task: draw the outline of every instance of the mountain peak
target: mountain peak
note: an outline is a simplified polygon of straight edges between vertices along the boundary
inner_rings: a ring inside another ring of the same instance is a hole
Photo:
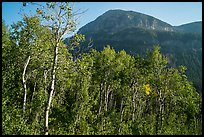
[[[100,16],[95,20],[81,28],[79,31],[81,33],[88,31],[96,32],[101,31],[105,31],[109,33],[113,33],[130,27],[137,27],[141,28],[157,30],[164,31],[172,31],[175,29],[171,25],[153,17],[145,14],[133,11],[127,11],[119,9],[115,9],[113,10],[109,10]]]

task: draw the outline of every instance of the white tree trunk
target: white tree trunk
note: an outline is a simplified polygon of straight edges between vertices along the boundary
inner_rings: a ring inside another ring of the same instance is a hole
[[[133,109],[132,120],[134,121],[135,120],[135,116],[136,106],[136,102],[135,97],[136,99],[137,87],[136,90],[133,95],[133,101],[132,99],[133,105]]]
[[[58,47],[59,43],[58,42],[55,48],[54,58],[54,62],[52,72],[52,79],[51,88],[50,88],[51,90],[49,94],[48,102],[47,105],[45,115],[45,135],[48,135],[48,126],[49,112],[52,99],[54,90],[55,89],[55,85],[56,71],[57,66],[58,54]]]
[[[124,111],[123,106],[123,97],[122,100],[121,105],[120,112],[121,110],[120,119],[121,117],[120,122],[119,131],[118,129],[119,135],[121,131],[121,127],[123,119],[123,115]]]
[[[114,105],[114,104],[113,91],[111,91],[110,96],[110,109],[113,109]]]
[[[108,88],[105,94],[105,111],[108,111],[108,103],[109,99],[108,101],[110,90],[110,85],[108,85]]]
[[[27,59],[27,60],[24,66],[24,69],[22,77],[23,81],[24,91],[25,91],[24,95],[23,108],[23,113],[24,113],[26,108],[26,104],[27,90],[25,77],[25,73],[30,60],[30,55]]]
[[[103,84],[101,82],[100,87],[100,100],[99,113],[100,114],[102,106],[102,99],[103,87],[102,89]]]

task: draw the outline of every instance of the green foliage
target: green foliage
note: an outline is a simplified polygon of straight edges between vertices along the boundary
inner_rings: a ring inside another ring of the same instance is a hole
[[[179,67],[180,65],[184,65],[188,68],[186,72],[189,81],[192,81],[197,91],[201,93],[202,89],[202,35],[198,33],[184,33],[173,31],[174,32],[168,31],[160,31],[156,29],[154,30],[137,27],[131,27],[126,25],[121,28],[114,28],[120,24],[112,26],[115,30],[111,32],[109,29],[105,31],[102,23],[98,22],[94,22],[94,26],[101,25],[103,26],[99,27],[92,27],[92,23],[86,27],[80,28],[80,33],[86,35],[86,41],[81,45],[82,47],[87,46],[89,38],[92,38],[94,42],[93,48],[99,50],[103,50],[104,45],[110,44],[116,51],[125,50],[129,54],[136,56],[138,54],[144,58],[147,54],[145,49],[152,49],[152,45],[160,45],[162,54],[165,55],[169,62],[167,66],[174,67]],[[113,24],[109,22],[108,25]]]
[[[172,67],[168,67],[168,58],[161,54],[159,45],[155,46],[144,58],[140,56],[135,57],[128,54],[123,50],[117,52],[109,45],[105,47],[102,51],[97,51],[93,49],[88,53],[83,53],[80,58],[73,58],[68,49],[63,47],[63,42],[59,41],[59,47],[55,86],[49,117],[49,134],[88,135],[125,135],[129,134],[142,135],[153,135],[202,134],[202,117],[201,111],[202,101],[201,96],[196,90],[185,74],[186,66],[181,66],[177,69]],[[44,134],[45,112],[48,99],[50,84],[52,77],[51,69],[53,66],[55,39],[54,34],[56,34],[54,30],[41,25],[40,15],[29,17],[25,16],[23,20],[17,23],[12,26],[12,32],[8,31],[3,21],[2,24],[2,134],[16,134],[20,135],[25,134],[31,135]],[[27,98],[25,111],[23,114],[23,103],[24,89],[22,81],[22,74],[24,69],[24,65],[29,55],[31,58],[25,73],[27,89]],[[76,34],[70,42],[70,45],[79,46],[84,39],[84,35]],[[56,3],[47,3],[48,8],[56,8]],[[66,8],[60,5],[62,10]],[[72,9],[66,9],[68,13]]]

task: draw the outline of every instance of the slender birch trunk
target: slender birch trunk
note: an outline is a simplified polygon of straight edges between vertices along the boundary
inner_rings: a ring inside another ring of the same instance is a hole
[[[159,101],[158,100],[160,99],[156,98],[156,102],[155,100],[156,104],[155,109],[155,134],[157,135],[158,134],[158,130],[159,122],[158,123],[159,117],[159,113],[158,115],[159,112],[157,107],[159,107]]]
[[[24,91],[24,95],[23,108],[23,113],[24,113],[26,108],[26,104],[27,90],[25,77],[25,73],[30,60],[30,55],[27,59],[27,60],[24,66],[24,70],[22,76],[24,89],[25,93]]]
[[[157,110],[156,119],[156,127],[155,125],[156,129],[156,133],[158,136],[159,132],[157,131],[161,130],[161,121],[162,123],[161,119],[162,121],[161,116],[162,107],[161,104],[161,90],[159,90],[159,98],[157,99],[159,110]]]
[[[161,130],[162,126],[162,100],[161,91],[160,89],[159,100],[159,104],[160,102],[159,107],[160,121],[160,127],[159,125],[160,129],[158,130]]]
[[[136,103],[135,99],[137,91],[137,87],[136,90],[133,95],[133,101],[132,99],[133,105],[133,111],[132,118],[133,122],[134,120],[135,114],[134,116],[136,108]]]
[[[113,94],[113,90],[110,94],[110,109],[113,109],[113,103],[114,105],[113,101],[114,103],[113,99],[114,101]]]
[[[108,88],[106,94],[106,99],[105,97],[106,103],[106,108],[105,106],[106,111],[108,111],[108,107],[109,99],[110,87],[110,85],[108,85]]]
[[[121,131],[121,126],[123,119],[123,111],[124,113],[123,104],[123,97],[122,99],[120,111],[121,111],[121,114],[120,118],[121,117],[120,121],[119,134]]]
[[[106,108],[107,101],[106,103],[107,100],[107,96],[106,98],[107,94],[107,90],[106,86],[107,88],[106,82],[105,80],[104,85],[104,106],[103,107],[104,111],[107,111]]]
[[[44,72],[44,77],[45,85],[45,89],[44,90],[46,96],[47,84],[47,75],[49,70],[47,71],[46,69]]]
[[[54,58],[54,62],[52,72],[52,77],[51,90],[49,94],[49,97],[46,109],[45,116],[45,135],[48,135],[48,124],[49,112],[52,99],[54,90],[55,89],[55,85],[56,71],[57,66],[58,54],[58,48],[59,44],[58,42],[55,48]]]
[[[165,98],[163,96],[163,99],[161,95],[161,99],[160,110],[160,114],[161,116],[160,121],[161,121],[160,125],[161,125],[160,129],[162,132],[162,128],[164,120],[164,106],[165,108],[164,104],[165,106],[164,101]]]
[[[101,82],[100,87],[100,100],[99,113],[101,112],[102,104],[102,95],[103,91],[102,93],[103,89],[102,88],[103,84]]]

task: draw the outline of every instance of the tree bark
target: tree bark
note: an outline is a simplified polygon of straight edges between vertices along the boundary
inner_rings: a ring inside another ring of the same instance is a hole
[[[111,91],[110,96],[110,102],[109,100],[110,104],[110,110],[112,110],[114,106],[114,100],[113,95],[113,91]]]
[[[47,77],[48,73],[51,69],[47,70],[44,70],[44,77],[45,89],[44,88],[45,92],[45,96],[46,95],[47,85]]]
[[[108,88],[106,92],[105,99],[106,106],[105,107],[106,113],[108,110],[108,106],[109,100],[110,86],[109,84],[108,87]]]
[[[156,134],[157,136],[160,132],[162,128],[161,126],[163,125],[161,125],[162,121],[161,113],[162,111],[162,107],[161,94],[161,90],[159,90],[159,98],[157,100],[159,109],[158,107],[158,109],[156,115]]]
[[[54,59],[53,67],[52,72],[52,79],[51,88],[50,88],[51,90],[49,94],[48,102],[47,105],[45,115],[45,135],[48,135],[48,126],[49,112],[52,99],[54,90],[55,88],[56,71],[57,66],[58,54],[58,49],[59,43],[57,43],[55,48]]]
[[[160,123],[161,121],[160,126],[160,127],[161,132],[163,128],[161,127],[163,127],[164,119],[164,106],[165,108],[164,104],[165,106],[164,101],[165,97],[162,97],[162,95],[159,96],[161,96],[160,107]],[[161,92],[161,91],[160,90],[160,92]]]
[[[137,91],[137,87],[136,90],[133,95],[133,101],[132,99],[133,105],[133,109],[132,120],[134,121],[135,116],[136,104],[136,100],[135,99]]]
[[[101,82],[100,87],[100,100],[99,113],[100,114],[102,106],[102,95],[103,91],[102,86],[103,86]]]
[[[25,73],[30,60],[30,55],[27,59],[27,60],[24,66],[24,69],[22,77],[23,81],[24,91],[25,91],[24,95],[23,108],[23,113],[24,113],[26,108],[26,104],[27,90],[25,77]]]
[[[123,115],[124,111],[123,106],[123,99],[122,97],[121,108],[120,109],[121,113],[120,118],[121,116],[120,122],[119,131],[118,129],[120,135],[121,130],[121,126],[123,119]]]

